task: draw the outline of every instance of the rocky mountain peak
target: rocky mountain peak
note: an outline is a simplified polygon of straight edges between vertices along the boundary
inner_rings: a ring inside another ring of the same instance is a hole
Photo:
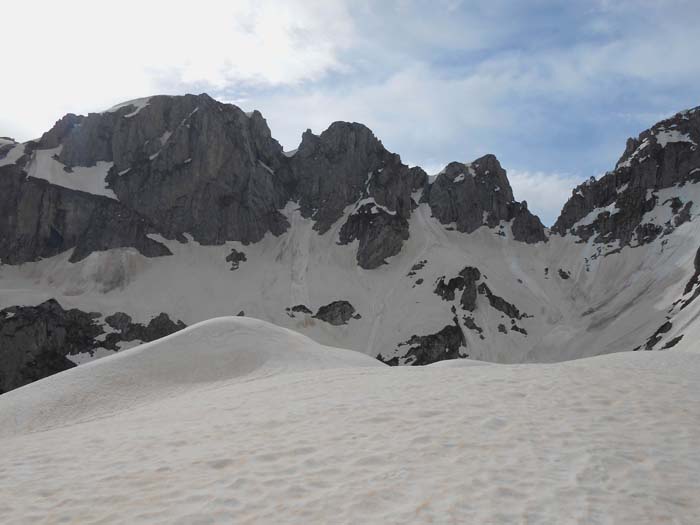
[[[363,124],[353,122],[335,121],[318,136],[307,131],[302,138],[302,142],[300,146],[300,151],[305,151],[313,144],[313,151],[322,150],[323,154],[329,157],[351,155],[369,157],[378,155],[385,148],[370,129]]]
[[[515,239],[531,243],[546,239],[538,219],[515,201],[505,172],[494,155],[487,155],[470,164],[451,163],[431,186],[423,169],[405,166],[399,155],[389,152],[369,128],[356,122],[335,122],[318,136],[307,129],[296,152],[285,154],[259,111],[246,113],[236,106],[218,102],[206,95],[156,96],[125,102],[98,114],[64,116],[37,141],[28,143],[21,152],[14,143],[0,144],[0,156],[12,150],[16,161],[2,162],[11,176],[2,181],[7,187],[5,204],[12,219],[6,226],[4,246],[0,253],[3,260],[24,261],[53,255],[74,247],[73,261],[89,255],[91,250],[131,246],[152,257],[170,252],[148,235],[156,233],[168,239],[184,240],[187,233],[202,244],[221,244],[229,240],[255,244],[266,234],[281,235],[290,225],[282,211],[289,202],[297,202],[302,216],[313,220],[316,232],[322,236],[337,224],[339,242],[344,245],[359,239],[357,258],[363,268],[375,268],[400,251],[409,234],[409,221],[418,201],[428,202],[434,216],[445,224],[455,222],[458,230],[468,233],[483,225],[494,227],[511,220]],[[31,211],[39,194],[46,213],[38,216]],[[111,214],[124,226],[119,232],[110,231]]]
[[[505,171],[496,157],[490,154],[469,163],[452,162],[436,177],[426,192],[426,198],[435,217],[443,224],[454,224],[454,228],[461,232],[470,233],[485,225],[491,228],[504,226],[500,223],[513,221],[511,225],[515,240],[531,243],[546,241],[544,228],[539,219],[528,211],[526,204],[515,201],[512,190]],[[501,227],[501,234],[506,235]]]
[[[636,246],[650,242],[659,236],[668,233],[685,221],[693,204],[679,195],[659,201],[658,195],[660,191],[700,180],[700,108],[695,108],[677,114],[656,124],[636,137],[628,139],[625,150],[613,171],[607,173],[598,180],[592,179],[575,188],[551,230],[561,235],[574,234],[585,240],[592,238],[598,243],[610,243],[619,240],[619,246]],[[673,216],[663,224],[645,219],[645,215],[656,208],[668,206]]]
[[[472,358],[508,362],[561,359],[621,349],[666,348],[695,337],[685,321],[696,315],[700,286],[700,249],[696,254],[694,201],[700,200],[700,110],[689,110],[659,123],[628,142],[615,170],[577,186],[552,232],[567,238],[553,240],[526,203],[516,201],[505,170],[493,154],[469,162],[451,162],[432,179],[420,167],[409,167],[363,124],[336,121],[318,135],[307,129],[297,150],[284,153],[259,110],[248,113],[202,94],[178,97],[158,96],[126,102],[101,113],[65,116],[38,140],[23,144],[0,137],[0,277],[10,284],[0,316],[21,382],[68,367],[62,329],[81,338],[75,352],[119,348],[119,341],[143,340],[182,326],[158,315],[163,312],[190,324],[205,315],[236,313],[268,319],[334,344],[364,351],[393,364],[424,364],[448,358]],[[29,297],[55,297],[78,312],[63,311],[55,302],[26,307]],[[38,345],[14,343],[25,334]],[[47,319],[51,320],[45,333],[34,328]],[[622,246],[648,246],[620,253]],[[9,300],[13,287],[22,292]],[[52,260],[14,267],[44,258]]]

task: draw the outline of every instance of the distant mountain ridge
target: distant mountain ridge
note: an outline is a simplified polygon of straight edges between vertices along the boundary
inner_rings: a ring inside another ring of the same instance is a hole
[[[504,362],[561,360],[614,351],[688,344],[696,298],[697,201],[700,197],[700,108],[681,112],[631,139],[613,172],[575,188],[550,232],[513,194],[505,170],[493,154],[468,163],[451,162],[432,181],[421,167],[408,167],[361,123],[336,122],[318,136],[307,129],[297,150],[284,153],[259,112],[248,113],[204,95],[154,96],[124,103],[101,113],[65,116],[38,140],[20,144],[3,137],[0,143],[0,392],[66,367],[73,354],[99,354],[120,348],[120,341],[146,341],[145,330],[114,328],[114,315],[125,315],[134,326],[146,326],[162,313],[168,317],[164,333],[212,317],[242,313],[299,330],[322,343],[360,350],[392,364],[421,364],[462,356]],[[18,318],[32,319],[32,333]],[[82,347],[65,343],[68,339],[83,341]]]

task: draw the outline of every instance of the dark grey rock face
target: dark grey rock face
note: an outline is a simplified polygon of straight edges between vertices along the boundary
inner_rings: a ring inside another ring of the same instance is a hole
[[[515,202],[511,208],[513,216],[511,227],[513,238],[517,241],[524,242],[530,244],[534,244],[538,242],[547,242],[547,237],[543,225],[538,217],[529,212],[526,200],[519,203]]]
[[[408,350],[403,353],[403,363],[397,356],[385,361],[381,354],[376,357],[387,364],[394,366],[401,364],[416,366],[421,366],[444,360],[465,358],[469,356],[460,350],[467,345],[463,335],[455,317],[454,324],[446,326],[436,333],[422,336],[414,335],[408,340],[400,344],[399,347],[408,346]]]
[[[528,335],[528,332],[523,328],[516,325],[514,320],[512,320],[511,323],[511,330],[518,332],[526,336]]]
[[[58,254],[74,247],[75,249],[70,260],[74,262],[82,259],[94,251],[123,247],[134,247],[147,256],[169,255],[170,251],[163,245],[147,237],[147,233],[155,233],[155,226],[146,219],[118,202],[108,198],[59,187],[39,179],[27,179],[25,172],[17,165],[0,166],[0,259],[3,263],[16,264]]]
[[[502,221],[513,221],[512,226],[515,239],[523,242],[534,243],[547,240],[543,226],[537,217],[528,212],[527,203],[519,203],[514,200],[512,190],[504,170],[494,155],[486,155],[469,164],[452,162],[440,173],[427,190],[425,198],[429,204],[433,215],[443,224],[455,223],[457,231],[470,233],[484,225],[494,228]]]
[[[455,293],[457,290],[462,291],[460,302],[463,309],[469,311],[474,311],[476,308],[477,288],[476,283],[481,279],[481,273],[477,268],[471,267],[466,267],[459,272],[458,276],[445,281],[445,277],[441,277],[437,282],[434,292],[445,300],[450,301],[455,300]]]
[[[105,322],[117,331],[107,334],[101,346],[111,350],[118,350],[117,343],[124,341],[129,342],[133,341],[148,342],[156,340],[186,328],[186,325],[181,321],[174,322],[167,314],[162,313],[152,319],[145,325],[132,322],[131,317],[122,312],[118,312],[110,316],[105,318]]]
[[[436,280],[433,292],[445,301],[452,303],[450,308],[452,313],[454,325],[449,325],[436,333],[422,336],[416,335],[401,344],[389,356],[378,355],[378,359],[391,365],[420,365],[442,360],[468,357],[462,348],[468,345],[465,336],[466,330],[473,332],[475,336],[484,341],[486,337],[484,328],[477,323],[472,313],[481,308],[492,308],[503,314],[500,318],[510,317],[510,327],[503,321],[497,322],[488,328],[494,338],[493,332],[504,334],[516,332],[526,337],[528,333],[526,329],[516,324],[516,320],[526,319],[532,316],[522,312],[513,304],[493,292],[484,281],[488,278],[477,268],[468,266],[460,270],[455,277],[443,276]],[[459,324],[458,316],[462,318],[463,326]],[[478,298],[484,296],[483,300]]]
[[[0,311],[0,394],[55,373],[71,368],[75,365],[64,356],[72,353],[76,353],[92,347],[94,340],[102,331],[96,321],[100,314],[82,312],[78,310],[65,310],[53,299],[34,307],[11,307]]]
[[[407,276],[411,277],[416,275],[419,271],[423,269],[427,263],[427,259],[423,259],[413,265],[407,275]]]
[[[127,330],[132,323],[131,317],[125,313],[121,312],[118,312],[109,316],[105,317],[105,321],[107,325],[119,332],[123,332]]]
[[[661,347],[661,350],[664,350],[672,348],[675,346],[683,339],[684,335],[680,335],[673,338],[666,343],[665,343],[663,347]]]
[[[318,137],[309,131],[304,133],[300,147],[289,162],[288,186],[292,200],[298,200],[302,215],[315,220],[314,229],[323,234],[342,217],[347,206],[357,206],[341,229],[339,236],[341,245],[360,239],[357,257],[360,267],[371,269],[384,264],[386,258],[398,253],[408,236],[408,223],[414,204],[410,195],[425,185],[428,176],[419,168],[409,168],[402,163],[399,156],[389,152],[366,126],[355,123],[335,122]]]
[[[120,201],[157,224],[160,232],[168,238],[178,237],[187,232],[202,244],[219,244],[232,239],[246,243],[259,241],[268,231],[278,236],[287,229],[288,223],[279,211],[287,201],[281,177],[276,174],[284,160],[281,147],[272,137],[262,116],[256,111],[249,117],[236,106],[218,103],[206,95],[178,97],[153,97],[148,105],[131,117],[115,113],[101,114],[99,118],[106,121],[108,127],[112,118],[118,121],[112,124],[111,155],[110,159],[99,159],[105,155],[96,146],[97,156],[87,159],[66,144],[61,154],[65,161],[114,160],[114,167],[107,180]],[[83,122],[78,130],[88,129],[87,122]]]
[[[241,262],[245,262],[247,260],[247,256],[242,252],[235,249],[232,249],[231,253],[226,257],[226,261],[231,263],[231,270],[237,270],[239,267]]]
[[[698,283],[700,278],[700,246],[696,252],[694,260],[694,269],[695,271],[693,276],[686,286],[685,292],[686,294],[690,292],[694,286],[694,285]]]
[[[289,177],[292,198],[299,201],[302,214],[315,220],[315,229],[324,234],[342,215],[345,208],[364,197],[373,197],[378,204],[398,213],[403,217],[409,217],[411,209],[410,193],[413,188],[418,189],[424,183],[420,173],[413,172],[400,162],[398,155],[390,153],[366,126],[356,123],[336,122],[318,136],[308,130],[303,134],[301,143],[296,153],[290,158]]]
[[[167,238],[181,238],[185,231],[204,244],[218,244],[230,239],[255,243],[267,232],[280,235],[289,225],[279,210],[287,201],[281,178],[275,174],[285,161],[280,145],[273,139],[262,116],[257,111],[248,116],[235,106],[219,103],[205,95],[180,97],[153,96],[139,112],[133,104],[114,111],[80,117],[68,114],[37,142],[27,144],[27,154],[16,165],[3,167],[0,208],[9,219],[0,225],[4,235],[0,248],[1,260],[14,264],[49,256],[76,247],[72,260],[79,260],[93,251],[121,247],[134,247],[147,256],[169,255],[165,247],[144,236],[149,233],[158,233]],[[114,162],[106,180],[120,201],[61,188],[37,179],[27,179],[22,169],[30,162],[32,150],[61,147],[57,158],[70,171],[73,166],[91,166],[100,161]]]
[[[25,167],[31,160],[31,151],[59,148],[56,158],[69,171],[78,166],[92,166],[101,161],[114,163],[105,180],[122,207],[110,206],[96,222],[110,222],[119,210],[120,216],[137,217],[148,225],[147,233],[157,233],[169,239],[183,239],[186,232],[203,244],[220,244],[230,239],[253,244],[269,232],[277,236],[288,229],[288,220],[279,212],[290,200],[298,201],[303,215],[314,219],[317,232],[326,233],[351,204],[357,207],[340,232],[341,244],[359,240],[358,263],[366,269],[375,268],[400,251],[408,235],[408,220],[415,204],[410,195],[426,186],[427,176],[420,168],[407,168],[396,154],[388,152],[370,130],[361,124],[336,122],[319,136],[306,132],[295,155],[286,157],[258,111],[246,114],[234,105],[218,103],[206,95],[178,97],[158,96],[113,110],[84,116],[66,115],[36,142],[28,144],[29,152],[14,169]],[[105,240],[86,239],[77,257],[85,257],[91,250],[130,245],[147,254],[162,255],[168,252],[154,249],[153,243],[113,239],[125,235],[95,226]],[[64,242],[53,240],[50,250],[43,236],[24,241],[37,247],[20,251],[11,258],[16,263],[55,253],[56,249],[78,244],[80,235]],[[60,231],[48,216],[35,217],[43,229]],[[377,206],[363,206],[363,198]]]
[[[517,307],[498,295],[494,294],[485,282],[478,283],[482,277],[481,271],[474,267],[466,267],[461,270],[457,276],[449,279],[443,276],[437,280],[434,292],[445,301],[453,301],[456,297],[456,291],[462,291],[460,299],[460,304],[463,310],[471,312],[475,311],[477,307],[477,294],[486,296],[487,301],[491,307],[501,312],[514,320],[528,317],[528,315],[521,313]],[[456,312],[454,305],[452,313]]]
[[[700,248],[698,248],[694,261],[694,266],[695,272],[686,284],[684,291],[684,295],[692,293],[690,297],[684,300],[681,299],[681,310],[685,308],[700,296],[700,287],[696,286],[700,283]]]
[[[663,335],[671,330],[673,325],[670,321],[666,321],[656,330],[652,336],[650,336],[645,345],[645,350],[652,350],[657,343],[661,340]]]
[[[358,238],[359,240],[357,259],[359,266],[366,269],[372,269],[386,263],[386,258],[399,253],[404,241],[409,238],[409,228],[408,221],[395,213],[391,214],[377,208],[372,202],[361,206],[351,214],[339,232],[340,244],[347,244]]]
[[[338,300],[321,307],[313,317],[314,317],[335,326],[345,325],[353,318],[360,318],[359,314],[357,314],[355,309],[348,301],[342,300]]]
[[[625,151],[613,171],[609,172],[598,180],[592,179],[574,189],[572,196],[565,205],[560,216],[552,228],[552,232],[564,235],[571,233],[586,241],[593,236],[595,242],[601,243],[619,239],[621,246],[646,244],[661,235],[669,233],[689,219],[692,203],[683,203],[678,199],[670,204],[675,216],[665,227],[649,223],[643,224],[643,215],[658,206],[670,203],[659,203],[654,191],[700,180],[700,108],[695,108],[658,123],[635,139],[629,139]],[[598,210],[590,224],[576,226],[576,223],[594,211]]]
[[[69,113],[57,121],[52,128],[52,129],[43,134],[39,142],[39,147],[42,149],[51,149],[63,144],[65,140],[69,137],[75,128],[81,124],[85,117]],[[83,165],[95,165],[94,161],[89,164],[80,164]],[[100,160],[110,160],[108,159],[97,159]]]
[[[456,221],[460,231],[470,232],[485,222],[492,227],[502,220],[511,221],[515,240],[530,242],[546,241],[540,221],[527,210],[526,203],[515,203],[504,171],[491,154],[473,163],[474,177],[458,184],[452,171],[467,168],[454,162],[431,187],[422,168],[405,166],[398,155],[389,152],[367,127],[356,123],[336,122],[318,136],[307,130],[295,155],[285,156],[259,111],[247,114],[234,105],[219,103],[206,95],[187,95],[179,97],[156,96],[109,111],[82,116],[67,114],[36,142],[26,144],[26,153],[11,170],[27,169],[35,150],[57,149],[55,158],[69,171],[102,161],[114,163],[105,180],[119,201],[107,200],[48,184],[41,187],[41,180],[22,185],[31,196],[17,195],[19,188],[0,196],[0,206],[12,207],[16,201],[24,208],[10,211],[19,217],[4,226],[9,236],[0,252],[5,262],[18,263],[52,255],[75,246],[74,260],[79,260],[93,251],[131,246],[149,256],[167,255],[169,250],[144,236],[154,232],[168,239],[183,240],[186,233],[202,244],[210,245],[235,240],[245,244],[259,241],[266,233],[281,234],[290,226],[280,211],[290,201],[298,202],[303,216],[314,220],[316,231],[323,235],[350,210],[338,233],[341,245],[358,241],[357,259],[359,266],[370,270],[386,263],[387,258],[399,253],[409,236],[409,221],[420,191],[442,223]],[[41,213],[31,213],[22,199],[39,201]],[[13,144],[6,142],[0,155]]]
[[[503,313],[513,319],[520,319],[523,317],[518,308],[501,297],[494,294],[490,289],[487,284],[482,282],[478,288],[478,294],[485,295],[491,307]]]
[[[148,342],[165,336],[186,327],[181,321],[174,322],[165,314],[160,314],[145,325],[133,323],[128,315],[121,312],[108,317],[104,321],[117,332],[107,333],[103,340],[104,328],[98,321],[100,314],[86,312],[76,309],[65,310],[57,301],[52,299],[35,306],[13,306],[0,311],[0,394],[75,366],[66,356],[81,353],[91,353],[98,348],[117,350],[119,341],[135,341]]]
[[[482,341],[484,338],[483,333],[484,331],[475,321],[473,317],[469,316],[464,316],[463,319],[464,326],[468,329],[477,333]]]
[[[287,313],[290,317],[294,317],[294,314],[297,313],[309,315],[312,315],[313,313],[308,307],[302,304],[299,304],[294,306],[286,308]]]

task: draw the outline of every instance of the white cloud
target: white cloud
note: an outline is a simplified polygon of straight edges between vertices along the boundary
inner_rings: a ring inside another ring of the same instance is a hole
[[[109,3],[86,0],[68,0],[64,2],[49,1],[13,2],[3,5],[3,41],[15,46],[2,54],[3,80],[0,84],[0,100],[3,104],[1,125],[13,125],[16,129],[0,130],[27,139],[43,131],[64,113],[100,110],[117,102],[169,90],[214,89],[241,82],[253,85],[287,85],[320,79],[328,72],[343,69],[336,54],[350,43],[353,32],[352,23],[343,2],[304,0],[290,0],[282,3],[271,0],[201,0],[194,2],[125,0]]]
[[[551,226],[558,216],[565,202],[571,197],[573,188],[582,182],[580,177],[565,174],[549,173],[538,171],[525,171],[513,169],[507,171],[515,199],[521,201],[527,201],[529,210],[539,216],[544,225]]]
[[[375,81],[357,82],[324,89],[310,88],[275,94],[251,95],[246,102],[262,112],[267,118],[276,137],[289,149],[296,147],[303,129],[310,128],[317,134],[327,128],[333,121],[342,120],[362,122],[372,129],[388,148],[399,153],[410,162],[423,163],[427,157],[442,158],[446,144],[461,148],[459,160],[470,159],[487,153],[489,144],[483,138],[487,131],[504,130],[516,124],[517,115],[509,107],[497,104],[509,91],[508,80],[503,81],[495,77],[475,75],[464,78],[441,78],[440,74],[428,64],[415,62],[405,65],[391,76]]]
[[[700,64],[693,55],[700,44],[700,34],[695,27],[700,4],[689,0],[640,0],[560,2],[540,2],[537,10],[513,0],[494,0],[481,4],[447,0],[437,2],[345,0],[201,0],[197,2],[124,0],[118,3],[81,0],[41,0],[3,4],[3,41],[11,43],[2,56],[3,80],[0,84],[0,134],[25,139],[36,137],[66,112],[83,113],[154,93],[212,92],[249,110],[257,107],[268,119],[274,136],[289,150],[297,146],[304,128],[322,132],[334,119],[367,123],[390,150],[400,153],[407,163],[427,166],[429,171],[452,160],[468,161],[487,153],[495,153],[504,164],[530,168],[510,173],[517,199],[523,199],[550,224],[578,180],[612,165],[624,147],[624,138],[656,120],[642,115],[669,113],[684,108],[677,95],[682,88],[690,93],[700,77]],[[558,170],[583,174],[579,177],[556,174]],[[623,112],[640,116],[635,120],[618,116]],[[638,97],[637,106],[624,103],[632,96]],[[602,130],[593,134],[585,123]]]

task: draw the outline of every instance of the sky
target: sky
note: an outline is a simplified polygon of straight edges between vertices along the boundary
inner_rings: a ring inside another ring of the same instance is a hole
[[[285,149],[295,149],[305,129],[320,133],[336,120],[361,122],[369,126],[388,149],[401,155],[403,161],[434,174],[452,160],[466,162],[492,152],[507,170],[517,200],[526,200],[547,226],[553,222],[576,184],[613,168],[628,138],[677,111],[700,105],[700,30],[700,0],[381,0],[236,0],[160,1],[36,0],[3,4],[2,80],[0,84],[0,135],[26,140],[38,137],[65,113],[97,112],[123,101],[155,94],[206,93],[249,111],[258,108]]]

